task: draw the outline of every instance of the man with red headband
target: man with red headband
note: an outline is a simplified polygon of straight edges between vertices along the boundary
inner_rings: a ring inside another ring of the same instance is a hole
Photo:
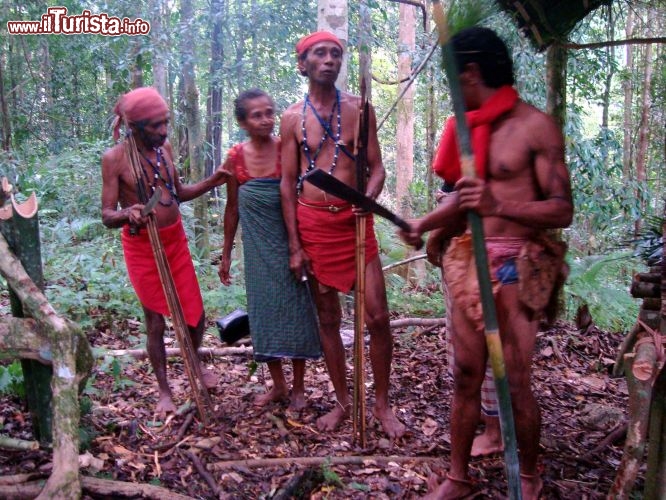
[[[319,168],[352,186],[356,186],[355,159],[353,155],[360,98],[338,90],[335,85],[342,63],[343,45],[333,33],[319,31],[303,37],[296,45],[298,71],[309,81],[308,92],[303,100],[289,107],[282,116],[281,124],[283,177],[281,184],[284,217],[289,237],[290,267],[299,278],[304,269],[315,277],[318,286],[313,287],[320,320],[320,334],[326,363],[337,400],[332,410],[317,420],[318,429],[326,431],[335,429],[350,413],[350,400],[346,379],[345,351],[340,336],[341,311],[338,291],[348,293],[355,283],[355,209],[350,205],[302,181],[302,176],[314,168]],[[392,344],[385,287],[371,215],[367,215],[366,238],[366,321],[370,336],[370,354],[375,386],[375,404],[373,412],[389,437],[398,438],[404,434],[405,428],[392,411],[389,401],[389,384]],[[385,176],[377,135],[375,114],[371,107],[369,137],[367,146],[368,172],[366,195],[373,199],[377,198],[383,187]]]
[[[127,124],[135,140],[141,166],[143,189],[149,195],[159,187],[162,193],[161,198],[154,209],[154,214],[195,350],[200,345],[205,325],[205,317],[202,298],[181,220],[179,204],[197,197],[226,181],[228,174],[219,169],[206,179],[191,185],[182,185],[174,165],[172,149],[167,140],[167,128],[169,121],[169,108],[160,94],[153,87],[137,88],[122,96],[115,107],[114,139],[118,139],[122,121]],[[102,222],[109,228],[122,227],[121,238],[129,276],[143,308],[146,323],[148,355],[158,382],[159,398],[156,411],[161,414],[176,411],[166,376],[166,357],[163,339],[165,328],[165,318],[169,312],[145,225],[149,219],[141,213],[144,206],[139,201],[136,184],[126,155],[125,144],[119,143],[105,152],[102,159]],[[202,366],[203,383],[210,389],[217,384],[216,377]]]

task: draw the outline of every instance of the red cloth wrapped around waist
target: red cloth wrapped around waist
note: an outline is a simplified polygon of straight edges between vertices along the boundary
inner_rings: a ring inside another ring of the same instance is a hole
[[[355,259],[356,237],[356,217],[350,205],[343,203],[317,202],[304,199],[300,200],[308,206],[297,203],[297,218],[301,243],[305,252],[311,260],[314,274],[320,283],[346,293],[350,291],[356,279]],[[374,232],[374,221],[372,215],[367,215],[366,220],[365,257],[366,265],[378,256],[378,247]]]
[[[146,308],[166,316],[170,315],[164,291],[160,280],[147,229],[143,228],[136,236],[129,235],[129,226],[125,225],[121,234],[121,238],[128,275],[141,304]],[[189,250],[185,233],[180,217],[174,224],[159,229],[160,239],[164,248],[186,323],[193,327],[197,325],[203,313],[203,301]]]

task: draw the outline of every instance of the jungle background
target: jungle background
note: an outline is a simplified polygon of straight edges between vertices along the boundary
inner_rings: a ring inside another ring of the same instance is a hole
[[[110,348],[145,349],[141,310],[126,275],[118,233],[100,223],[101,153],[111,145],[111,109],[120,95],[138,85],[154,85],[168,98],[172,111],[171,136],[183,181],[192,183],[211,172],[223,159],[227,148],[245,138],[233,119],[233,99],[242,90],[259,86],[274,97],[279,112],[302,97],[307,87],[295,69],[294,42],[323,23],[347,23],[348,66],[340,85],[358,94],[360,11],[358,2],[267,0],[60,2],[72,15],[84,10],[151,22],[151,32],[145,36],[50,35],[22,36],[7,34],[6,21],[39,19],[53,3],[3,0],[0,8],[0,171],[19,191],[19,197],[37,193],[46,294],[57,310],[83,327],[99,359],[83,393],[88,448],[114,458],[99,473],[125,479],[162,484],[194,496],[208,497],[207,486],[162,474],[137,449],[136,437],[156,434],[144,425],[140,431],[108,415],[119,393],[124,404],[113,408],[116,415],[133,411],[138,422],[150,420],[151,374],[146,361],[103,355]],[[553,382],[562,362],[577,377],[592,377],[592,389],[571,402],[594,398],[626,404],[620,382],[605,377],[616,346],[635,321],[639,304],[627,293],[632,274],[646,269],[646,260],[660,236],[664,205],[664,183],[666,74],[663,43],[613,43],[622,39],[663,37],[666,18],[663,1],[626,1],[600,6],[576,26],[563,47],[566,53],[566,107],[563,126],[575,200],[575,221],[562,233],[569,246],[570,275],[565,288],[562,320],[540,342],[536,365],[546,370],[536,378],[551,389],[556,419],[562,419],[562,400],[573,381]],[[428,168],[444,120],[452,111],[438,51],[425,63],[434,39],[430,22],[413,6],[386,1],[367,0],[371,17],[372,101],[381,124],[379,135],[388,181],[379,201],[408,218],[432,209],[437,182]],[[413,326],[397,330],[396,369],[392,379],[398,403],[409,409],[400,416],[413,425],[416,442],[404,445],[404,454],[446,454],[446,403],[450,386],[441,331]],[[245,306],[241,244],[237,238],[232,286],[221,287],[216,271],[222,235],[221,221],[226,195],[224,188],[181,207],[209,319],[207,345],[220,345],[212,320]],[[442,318],[445,314],[439,271],[422,261],[389,269],[386,274],[390,309],[394,318]],[[508,41],[515,63],[517,87],[523,99],[544,110],[547,106],[547,52],[539,52],[517,30],[513,20],[489,2],[487,24]],[[7,362],[0,366],[0,433],[29,432],[22,409],[20,364]],[[264,379],[247,355],[209,361],[226,375],[220,397],[228,402],[251,394]],[[397,473],[399,486],[360,481],[352,472],[332,471],[331,475],[353,474],[340,498],[350,495],[348,485],[354,482],[360,495],[366,486],[389,497],[424,493],[422,466]],[[280,486],[252,471],[236,471],[216,480],[239,498],[266,495]],[[388,267],[413,255],[384,220],[376,225],[383,263]],[[252,450],[247,433],[270,443],[276,421],[259,412],[254,430],[236,428],[222,440]],[[593,487],[575,486],[589,498],[606,491],[620,450],[616,448],[605,474],[596,474]],[[328,390],[322,364],[315,366],[312,384],[325,406]],[[349,450],[348,436],[341,430],[332,443],[317,435],[315,447]],[[0,451],[1,464],[8,472],[24,466],[15,454]],[[280,444],[298,451],[293,439],[309,422],[292,425]],[[545,491],[554,498],[573,498],[554,478]],[[412,70],[424,66],[394,110],[393,105]],[[124,451],[104,449],[111,436],[137,460],[122,458]],[[495,497],[501,489],[490,474],[484,487],[488,496]],[[234,457],[219,443],[209,445],[220,460]],[[224,425],[232,426],[234,412],[249,411],[244,404],[225,415]],[[259,449],[255,456],[285,456],[286,451]],[[360,477],[383,477],[369,465]],[[335,495],[336,483],[333,479],[323,494]],[[2,314],[10,314],[5,291]],[[35,456],[34,469],[48,458]],[[376,448],[388,446],[377,434]],[[589,432],[575,431],[572,442]],[[501,465],[494,464],[496,475],[501,479]],[[336,14],[322,19],[322,11]]]

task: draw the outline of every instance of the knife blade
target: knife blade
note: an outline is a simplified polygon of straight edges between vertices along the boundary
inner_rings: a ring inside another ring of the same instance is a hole
[[[332,175],[327,173],[320,169],[315,169],[306,175],[304,179],[320,189],[354,205],[366,211],[374,213],[389,220],[407,232],[411,231],[410,225],[403,219],[378,203],[339,180]]]
[[[151,213],[161,198],[162,191],[160,186],[156,186],[154,191],[150,198],[141,210],[141,215],[144,217]]]

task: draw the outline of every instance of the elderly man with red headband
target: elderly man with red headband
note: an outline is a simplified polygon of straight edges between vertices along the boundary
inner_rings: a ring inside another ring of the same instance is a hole
[[[355,208],[301,180],[303,175],[317,167],[352,186],[357,186],[355,160],[353,153],[360,98],[337,89],[335,83],[341,67],[344,46],[333,33],[318,31],[302,38],[296,45],[298,71],[308,79],[308,91],[303,100],[289,107],[281,119],[282,155],[282,178],[281,187],[284,217],[289,237],[290,267],[299,278],[305,269],[316,281],[314,291],[320,322],[320,335],[326,363],[335,392],[336,401],[332,409],[316,421],[320,430],[333,431],[350,413],[350,397],[347,389],[345,353],[340,336],[341,311],[338,292],[348,293],[355,284]],[[370,354],[375,386],[375,403],[373,413],[389,437],[398,438],[404,434],[405,427],[394,414],[389,401],[389,385],[392,344],[384,279],[379,258],[372,217],[368,214],[366,229],[366,321],[370,336]],[[377,135],[375,111],[370,107],[370,127],[367,147],[368,171],[366,195],[374,200],[383,188],[385,177]]]
[[[121,123],[126,123],[135,140],[142,173],[141,181],[145,193],[150,194],[160,187],[162,195],[153,212],[166,253],[194,347],[199,348],[205,324],[203,303],[181,219],[179,204],[197,197],[226,181],[229,175],[219,168],[209,177],[193,185],[183,185],[175,168],[171,146],[167,140],[167,128],[169,121],[169,108],[162,96],[152,87],[137,88],[123,95],[115,106],[114,139],[118,140]],[[143,206],[138,199],[136,183],[127,160],[124,144],[119,143],[105,152],[102,159],[102,222],[109,228],[122,228],[121,239],[130,280],[142,305],[146,323],[148,355],[158,382],[159,397],[155,412],[162,414],[176,410],[166,376],[166,357],[163,339],[165,328],[165,317],[169,312],[145,226],[148,220],[141,212]],[[212,388],[217,384],[216,376],[202,366],[205,386]]]

